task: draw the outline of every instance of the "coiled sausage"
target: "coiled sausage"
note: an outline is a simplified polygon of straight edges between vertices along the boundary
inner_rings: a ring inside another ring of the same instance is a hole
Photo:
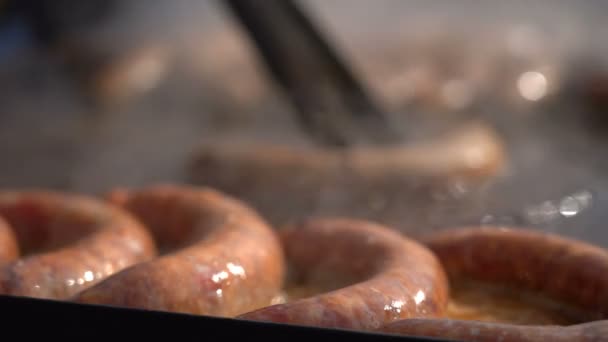
[[[454,278],[463,277],[488,283],[501,284],[517,289],[523,289],[542,294],[559,301],[579,308],[592,315],[591,319],[604,319],[608,313],[608,275],[608,251],[584,242],[552,234],[523,229],[485,227],[453,229],[434,234],[424,239],[428,247],[438,256],[449,275]]]
[[[467,278],[533,292],[575,307],[584,313],[583,320],[589,322],[567,326],[524,325],[444,319],[423,319],[405,320],[388,325],[382,331],[409,335],[438,336],[468,341],[546,341],[597,341],[608,337],[608,321],[602,321],[608,313],[608,251],[584,242],[552,234],[520,229],[482,227],[449,230],[434,234],[424,241],[437,254],[451,278]]]
[[[117,207],[87,196],[49,191],[28,190],[30,191],[0,191],[0,213],[14,229],[16,235],[26,257],[7,264],[0,268],[0,293],[9,295],[55,299],[66,299],[106,277],[133,264],[146,260],[157,253],[152,238],[141,224],[126,212]]]
[[[119,202],[149,227],[164,250],[172,250],[165,255],[151,261],[139,264],[115,275],[76,296],[73,300],[77,302],[216,316],[232,316],[267,305],[283,285],[285,267],[280,243],[275,233],[258,214],[239,201],[211,189],[166,184],[133,191],[116,191],[110,195],[113,201]]]
[[[436,257],[423,246],[383,226],[362,220],[335,218],[318,218],[303,221],[280,231],[287,258],[300,280],[306,283],[333,283],[333,291],[283,304],[272,305],[240,316],[239,319],[296,324],[312,326],[371,330],[393,321],[409,317],[442,317],[447,301],[447,279]],[[342,278],[341,284],[334,283],[338,278]]]

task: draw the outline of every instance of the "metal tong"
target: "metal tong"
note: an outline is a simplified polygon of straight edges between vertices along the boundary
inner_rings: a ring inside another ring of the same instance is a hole
[[[382,144],[394,142],[400,138],[389,123],[387,114],[375,103],[370,94],[356,78],[346,63],[330,45],[322,35],[306,13],[291,0],[225,0],[226,4],[249,35],[265,63],[270,73],[281,87],[295,108],[300,122],[308,133],[322,144],[339,147],[357,144]]]

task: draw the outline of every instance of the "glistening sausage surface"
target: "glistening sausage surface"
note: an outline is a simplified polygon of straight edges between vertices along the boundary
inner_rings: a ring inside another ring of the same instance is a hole
[[[372,330],[393,321],[409,317],[437,317],[443,314],[447,301],[447,279],[436,257],[422,245],[407,239],[386,227],[366,221],[335,218],[307,220],[281,231],[283,243],[287,258],[300,282],[311,284],[333,282],[342,277],[342,284],[332,284],[335,290],[287,303],[270,306],[239,316],[240,319],[326,327]]]
[[[0,216],[0,266],[8,262],[15,260],[19,254],[19,250],[15,235],[7,222]]]
[[[519,229],[483,227],[450,230],[434,234],[424,241],[438,256],[452,279],[466,278],[533,292],[576,307],[582,311],[589,322],[567,326],[520,325],[445,319],[416,319],[400,321],[386,326],[382,331],[407,335],[452,338],[465,341],[604,341],[608,335],[608,321],[601,321],[608,312],[608,251],[587,243],[551,234]]]
[[[453,229],[437,233],[424,239],[426,245],[438,256],[449,275],[454,278],[462,277],[540,293],[558,301],[575,306],[591,314],[593,319],[604,319],[608,313],[608,251],[584,242],[552,234],[522,229],[497,228],[492,227]]]
[[[58,192],[29,190],[31,191],[0,191],[0,213],[9,223],[14,230],[25,257],[0,267],[0,293],[12,295],[53,299],[65,299],[118,271],[136,263],[149,259],[156,253],[152,238],[143,226],[128,213],[103,201],[85,196]]]
[[[73,299],[77,302],[216,316],[232,316],[268,305],[283,284],[285,266],[280,242],[275,233],[257,213],[239,201],[211,189],[172,185],[159,185],[135,191],[115,192],[111,197],[122,204],[148,226],[164,249],[175,250],[151,261],[134,266],[107,279],[96,286],[81,293]]]

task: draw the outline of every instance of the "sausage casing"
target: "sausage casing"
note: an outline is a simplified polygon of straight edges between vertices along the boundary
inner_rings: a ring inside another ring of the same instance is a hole
[[[282,230],[282,239],[288,261],[300,278],[309,283],[333,281],[341,277],[344,281],[335,290],[287,303],[270,306],[242,315],[241,319],[295,324],[313,326],[345,328],[361,330],[372,330],[393,321],[409,317],[440,317],[444,312],[447,301],[447,279],[436,257],[423,246],[383,226],[366,221],[336,218],[309,219]]]
[[[216,316],[232,316],[267,305],[283,285],[284,267],[283,255],[279,240],[275,233],[257,213],[239,201],[211,189],[174,185],[159,185],[135,191],[114,192],[111,197],[130,211],[149,227],[163,248],[171,251],[153,260],[134,266],[107,279],[96,286],[81,293],[73,299],[77,302]]]
[[[14,261],[0,268],[0,293],[12,295],[53,299],[66,299],[85,288],[92,286],[104,278],[133,264],[147,260],[156,254],[156,248],[150,235],[144,227],[128,213],[117,207],[100,200],[86,196],[48,191],[28,190],[30,191],[0,191],[0,213],[13,228],[25,255],[24,258]]]
[[[489,227],[452,229],[433,234],[424,239],[427,246],[438,256],[449,275],[455,278],[464,277],[489,283],[500,284],[514,288],[527,290],[542,294],[566,304],[571,304],[593,315],[592,319],[603,319],[608,313],[608,251],[584,242],[552,234],[523,229]]]
[[[14,233],[7,222],[0,216],[0,266],[6,263],[14,260],[18,257],[19,253],[19,249],[16,238]]]

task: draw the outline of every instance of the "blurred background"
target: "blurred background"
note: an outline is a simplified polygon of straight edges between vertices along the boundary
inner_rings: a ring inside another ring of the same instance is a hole
[[[299,1],[384,107],[406,122],[411,135],[424,138],[468,120],[480,120],[496,131],[506,150],[507,168],[485,185],[472,189],[453,184],[427,195],[392,205],[389,219],[381,193],[366,216],[396,225],[408,232],[479,223],[529,226],[572,236],[608,246],[608,233],[603,223],[608,221],[608,169],[604,158],[608,135],[608,56],[606,52],[608,3],[600,0],[475,1],[403,0],[312,0]],[[219,141],[261,141],[283,145],[309,144],[310,137],[297,122],[295,113],[270,77],[252,43],[227,7],[219,0],[132,1],[0,0],[0,156],[0,186],[6,188],[49,188],[97,194],[116,186],[138,186],[159,182],[193,182],[191,163],[201,145]],[[329,213],[319,204],[310,214]],[[353,214],[346,208],[340,214]]]

